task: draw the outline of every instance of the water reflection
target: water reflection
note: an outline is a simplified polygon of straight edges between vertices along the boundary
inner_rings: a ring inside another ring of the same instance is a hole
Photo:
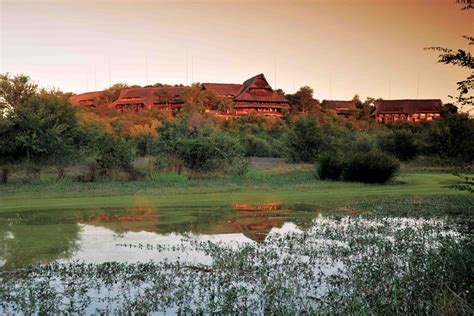
[[[279,202],[257,204],[241,203],[219,208],[212,207],[160,208],[155,205],[141,205],[134,207],[119,209],[94,209],[37,211],[4,213],[0,215],[0,266],[7,269],[39,263],[45,263],[60,260],[83,260],[96,262],[117,260],[121,261],[174,258],[180,254],[165,253],[159,258],[151,257],[131,251],[117,250],[117,244],[134,243],[171,245],[178,242],[182,236],[191,235],[196,238],[218,241],[232,240],[240,242],[262,242],[272,230],[283,227],[285,223],[292,222],[302,226],[316,215],[313,208],[306,206],[302,212],[297,205],[291,208]]]

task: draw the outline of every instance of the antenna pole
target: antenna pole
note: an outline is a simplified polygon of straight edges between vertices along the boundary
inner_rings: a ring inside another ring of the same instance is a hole
[[[330,76],[330,100],[332,100],[332,76]]]
[[[97,84],[96,77],[96,66],[94,63],[94,91],[98,90],[97,89],[96,82]]]
[[[276,61],[276,57],[275,55],[274,62],[274,89],[277,89],[277,72]]]
[[[109,56],[108,67],[108,75],[109,87],[111,87],[111,69],[110,58]]]
[[[192,74],[191,75],[191,80],[193,84],[194,82],[194,56],[192,56],[191,70]]]
[[[392,81],[390,76],[389,81],[389,99],[391,99],[391,89]]]
[[[419,95],[420,81],[420,72],[418,73],[417,88],[417,94],[416,98],[419,99]]]
[[[148,85],[148,60],[147,56],[145,61],[146,79],[146,85]]]
[[[188,49],[186,49],[186,85],[188,85]]]

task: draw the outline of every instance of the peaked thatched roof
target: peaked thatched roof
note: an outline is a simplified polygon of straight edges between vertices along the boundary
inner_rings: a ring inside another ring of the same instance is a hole
[[[259,74],[248,79],[241,84],[230,84],[208,83],[203,84],[204,89],[212,91],[220,96],[228,96],[232,97],[233,101],[240,103],[245,102],[251,103],[256,102],[289,103],[287,99],[272,89],[265,78],[264,74]]]
[[[69,100],[72,105],[79,106],[90,106],[97,107],[100,100],[103,95],[103,91],[95,91],[93,92],[89,92],[81,94],[70,96]]]
[[[331,100],[323,100],[322,104],[321,105],[323,109],[331,109],[335,110],[339,109],[352,110],[356,110],[356,105],[355,101],[349,101]]]
[[[186,87],[158,87],[156,88],[132,88],[122,89],[118,98],[112,105],[139,104],[150,107],[154,104],[179,104],[184,102],[183,95],[190,88]]]
[[[405,114],[428,113],[442,113],[442,101],[438,99],[404,99],[402,100],[385,100],[375,101],[375,107],[376,109],[373,115],[380,114]]]
[[[203,83],[203,87],[207,90],[212,91],[218,95],[219,96],[230,96],[235,97],[241,90],[243,85],[241,84],[235,84],[215,83]]]

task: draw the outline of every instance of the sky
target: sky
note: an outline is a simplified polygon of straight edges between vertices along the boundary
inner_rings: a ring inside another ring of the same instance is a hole
[[[304,84],[313,87],[317,99],[346,100],[358,94],[364,99],[369,96],[390,99],[413,98],[439,98],[446,102],[450,101],[448,95],[456,94],[456,82],[468,77],[468,70],[437,63],[437,53],[422,48],[433,46],[469,49],[468,43],[461,35],[474,35],[474,10],[462,11],[455,0],[402,0],[236,1],[215,0],[203,1],[84,1],[52,0],[46,1],[0,0],[0,72],[23,73],[28,75],[41,86],[79,93],[103,89],[114,83],[122,83],[144,85],[158,82],[172,84],[198,82],[239,83],[262,72],[272,86],[291,94]]]

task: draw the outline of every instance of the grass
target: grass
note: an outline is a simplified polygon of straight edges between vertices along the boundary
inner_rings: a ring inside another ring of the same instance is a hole
[[[371,185],[356,183],[324,181],[317,180],[311,171],[276,172],[272,171],[252,170],[244,176],[218,177],[207,179],[192,179],[171,174],[156,175],[153,180],[133,181],[101,181],[93,183],[83,183],[67,181],[50,182],[42,180],[36,183],[16,183],[0,186],[0,212],[40,209],[61,209],[88,207],[103,207],[107,206],[120,207],[131,206],[144,202],[158,205],[164,207],[200,205],[207,206],[223,206],[239,202],[269,202],[277,200],[290,203],[297,202],[310,202],[329,207],[344,202],[375,197],[397,196],[409,194],[416,195],[438,195],[467,194],[448,188],[457,182],[457,178],[451,174],[427,172],[404,172],[399,174],[392,183],[384,185]]]

